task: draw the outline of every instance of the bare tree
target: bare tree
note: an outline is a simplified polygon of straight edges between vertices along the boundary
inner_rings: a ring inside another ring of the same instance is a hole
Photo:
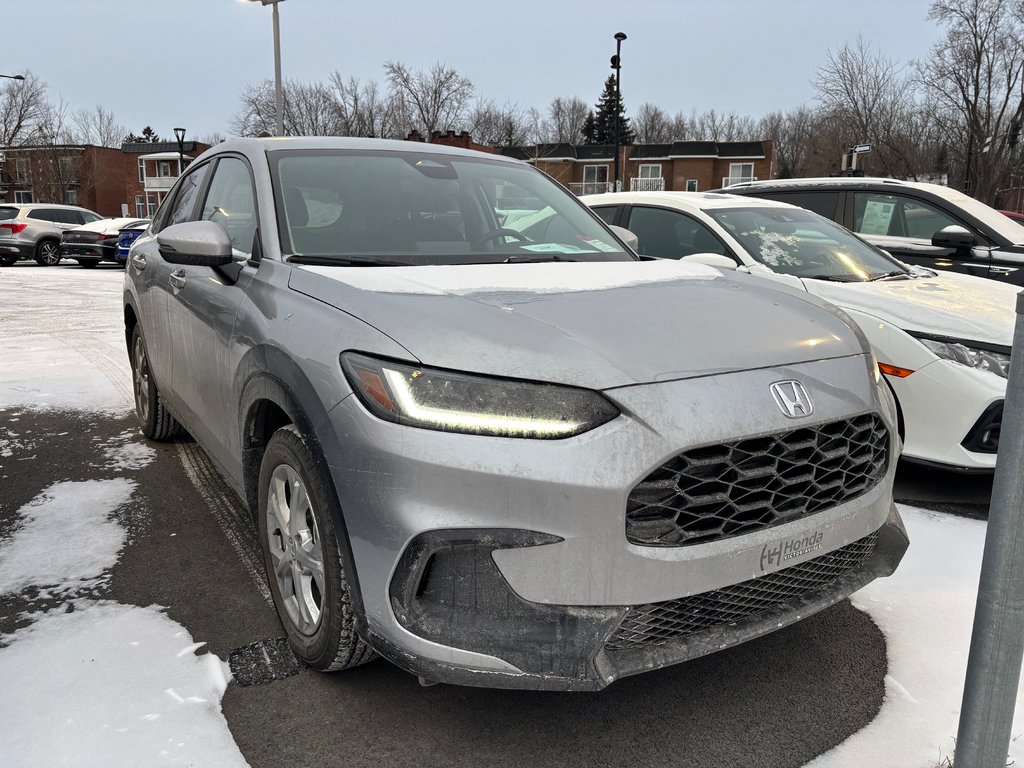
[[[549,142],[574,144],[583,141],[583,126],[590,111],[588,104],[578,97],[557,97],[550,102],[548,109],[548,120],[543,126],[544,139]]]
[[[534,138],[538,116],[535,110],[523,110],[513,104],[498,105],[492,100],[479,99],[468,111],[466,121],[467,129],[478,143],[489,145],[519,146]]]
[[[637,143],[670,143],[673,139],[673,121],[663,109],[650,102],[644,102],[637,110],[631,120]]]
[[[814,112],[805,105],[795,109],[770,113],[759,121],[757,131],[761,138],[769,139],[773,142],[779,178],[790,178],[808,175],[807,157],[811,138],[814,134],[817,120]]]
[[[399,62],[387,62],[384,66],[387,79],[395,96],[403,100],[428,140],[434,132],[460,128],[463,124],[469,101],[475,91],[471,81],[453,69],[437,61],[429,70],[413,70]]]
[[[91,144],[107,147],[120,147],[128,132],[126,128],[117,122],[115,116],[98,104],[93,110],[79,109],[72,114],[73,128],[77,141],[84,144]]]
[[[1005,156],[1006,137],[1012,122],[1020,123],[1024,110],[1024,83],[1021,78],[1024,65],[1024,28],[1021,3],[1007,0],[938,0],[931,5],[929,18],[946,26],[945,36],[935,44],[928,59],[918,66],[919,77],[928,93],[929,100],[942,115],[956,115],[957,120],[946,122],[947,142],[963,160],[966,191],[984,201],[993,201],[1000,182],[1006,178],[1008,167]]]
[[[276,116],[273,81],[266,80],[255,84],[247,84],[240,95],[240,107],[238,111],[229,121],[229,127],[233,134],[243,136],[256,136],[263,134],[272,135],[276,129]],[[286,87],[282,83],[282,91]]]
[[[40,119],[47,105],[46,84],[30,71],[23,81],[5,80],[0,88],[0,146],[7,146],[19,144],[32,143],[37,136],[36,131]]]
[[[376,81],[361,83],[357,78],[351,77],[346,80],[337,70],[329,78],[342,122],[344,135],[385,138],[401,138],[406,135],[408,122],[405,118],[401,107],[392,96],[382,94]]]

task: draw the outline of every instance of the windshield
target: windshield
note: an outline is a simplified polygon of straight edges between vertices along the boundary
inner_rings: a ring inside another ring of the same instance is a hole
[[[767,206],[752,208],[711,209],[706,211],[738,241],[752,258],[775,272],[799,277],[847,282],[863,282],[884,277],[911,274],[904,266],[824,217],[802,209]]]
[[[282,251],[294,261],[312,263],[413,265],[535,261],[612,261],[634,259],[580,203],[543,174],[527,165],[462,156],[414,152],[312,149],[270,152]]]

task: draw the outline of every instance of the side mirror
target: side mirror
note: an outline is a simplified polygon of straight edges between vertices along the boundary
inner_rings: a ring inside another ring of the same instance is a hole
[[[639,247],[639,237],[627,229],[617,225],[610,225],[610,229],[629,247],[634,251],[637,251]]]
[[[233,263],[233,253],[231,241],[224,229],[214,222],[206,221],[197,221],[172,225],[161,231],[156,238],[160,254],[168,263],[192,266],[209,267],[224,266]]]
[[[977,238],[969,231],[963,227],[955,225],[950,225],[940,230],[933,235],[931,241],[932,245],[936,247],[952,249],[958,251],[968,250],[974,247],[977,243]]]
[[[734,260],[724,255],[711,253],[698,253],[681,257],[680,261],[685,262],[701,264],[723,270],[736,270],[738,266]]]

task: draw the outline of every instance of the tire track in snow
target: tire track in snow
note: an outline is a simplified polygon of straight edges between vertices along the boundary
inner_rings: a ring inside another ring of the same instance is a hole
[[[265,576],[263,554],[254,535],[248,512],[230,489],[226,488],[216,468],[198,445],[194,443],[177,443],[176,448],[186,475],[209,509],[266,603],[272,605],[272,600]]]

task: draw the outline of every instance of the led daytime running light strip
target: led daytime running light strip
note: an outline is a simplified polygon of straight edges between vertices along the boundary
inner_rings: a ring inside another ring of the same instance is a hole
[[[452,411],[425,406],[417,402],[408,382],[401,372],[384,367],[383,374],[399,407],[399,412],[415,420],[441,427],[451,427],[469,430],[487,430],[503,434],[536,433],[547,435],[570,435],[578,429],[579,424],[568,422],[549,420],[528,420],[511,417],[461,411]]]

